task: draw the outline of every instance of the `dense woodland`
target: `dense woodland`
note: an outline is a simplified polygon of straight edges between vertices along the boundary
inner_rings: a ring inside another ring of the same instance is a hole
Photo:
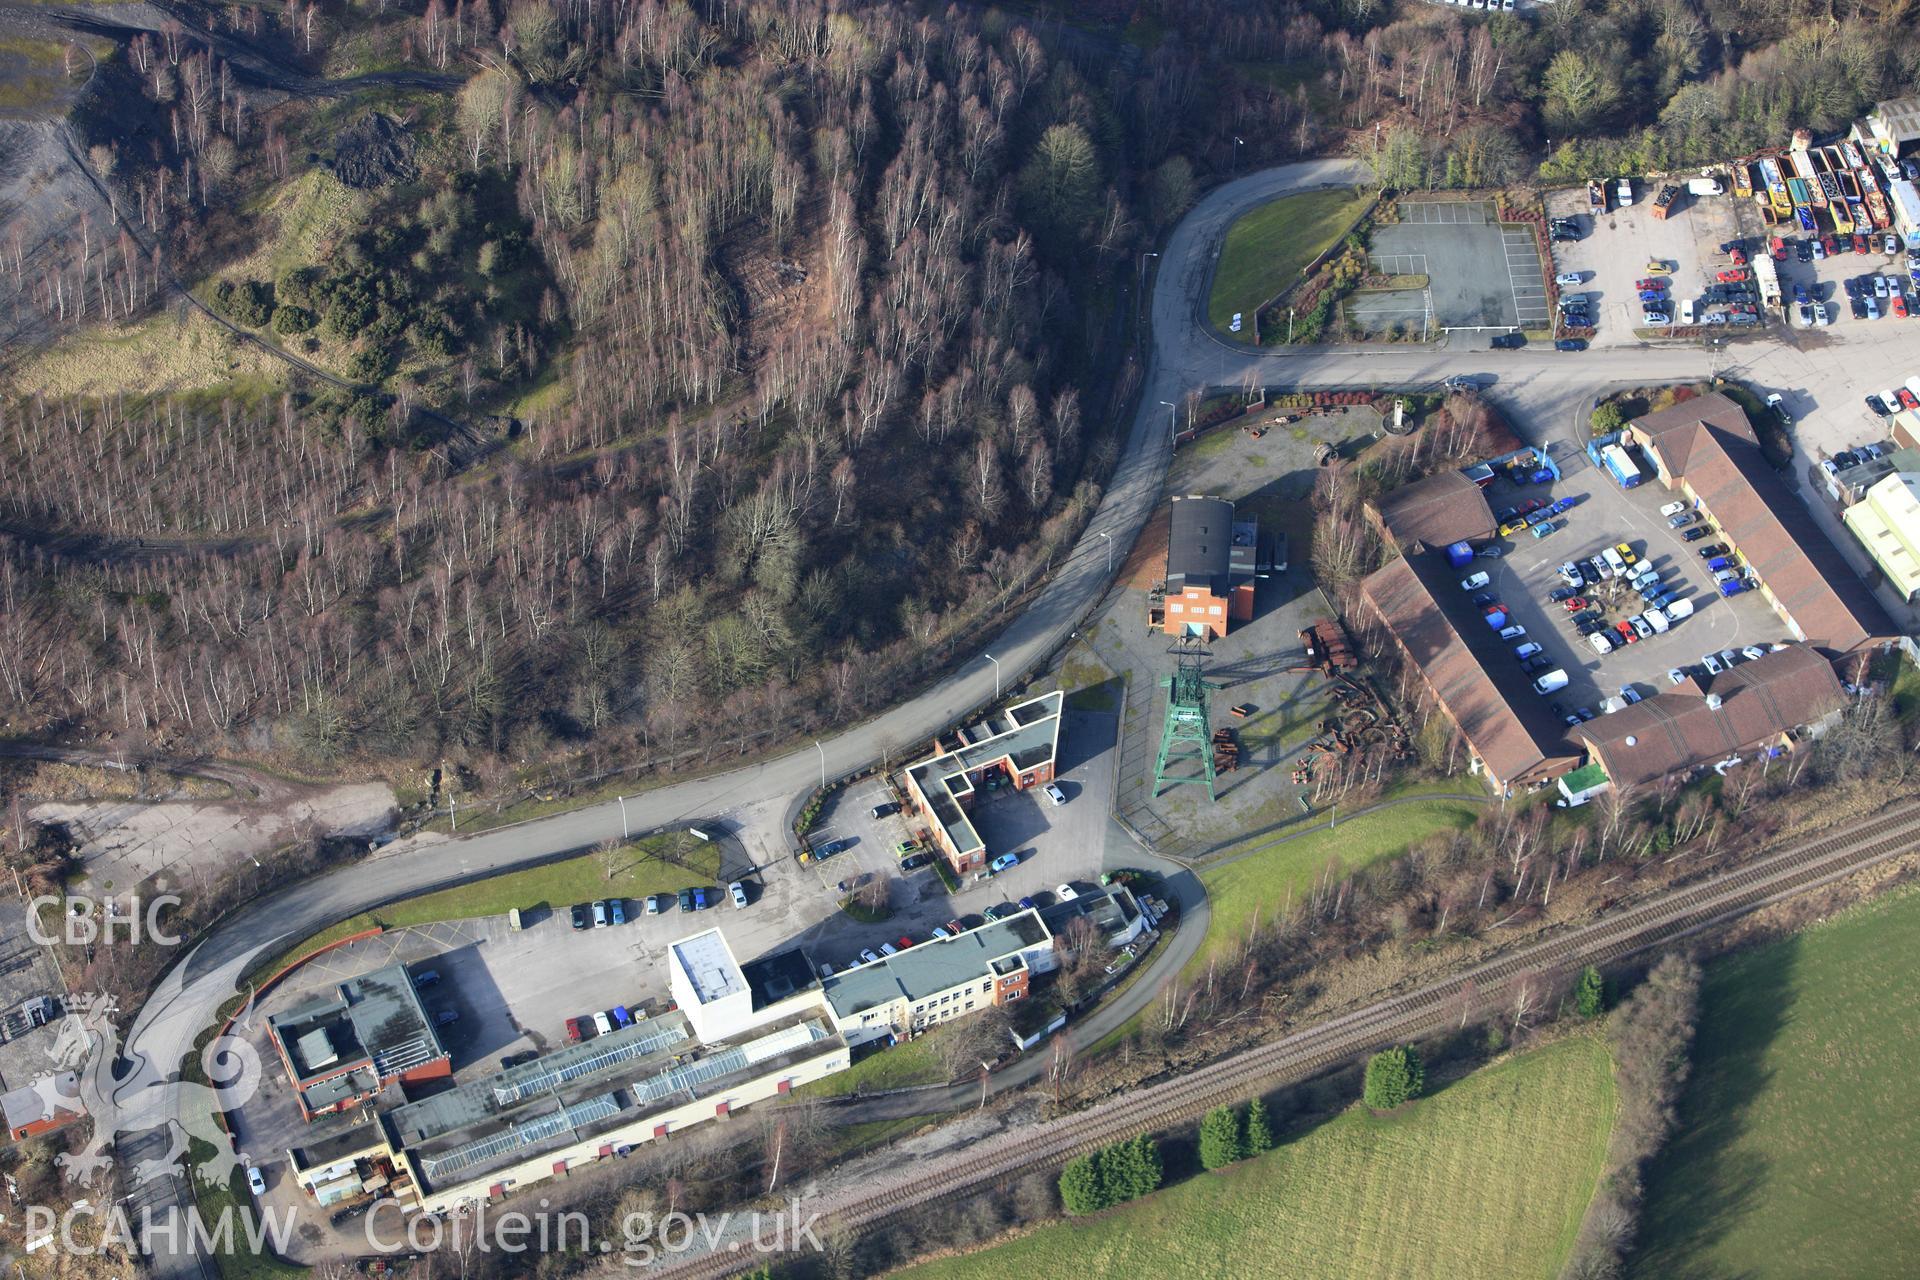
[[[309,763],[454,756],[495,766],[581,748],[673,750],[713,723],[762,736],[860,715],[924,677],[1058,558],[1100,494],[1135,371],[1124,350],[1137,257],[1211,182],[1254,165],[1347,149],[1396,186],[1475,185],[1699,160],[1842,124],[1878,96],[1912,85],[1918,53],[1904,8],[1614,0],[1479,17],[1424,3],[1173,0],[1013,6],[630,0],[595,7],[541,0],[431,0],[357,7],[291,0],[283,6],[225,6],[125,41],[75,115],[84,158],[130,225],[90,213],[37,247],[0,229],[0,305],[64,332],[153,314],[176,277],[223,318],[342,379],[69,401],[22,386],[1,408],[0,709],[20,727],[71,724],[174,746],[297,755]],[[358,222],[272,270],[249,266],[275,229],[253,212],[318,169],[348,177],[367,199]],[[358,92],[285,92],[361,74]],[[375,124],[376,163],[349,146]]]

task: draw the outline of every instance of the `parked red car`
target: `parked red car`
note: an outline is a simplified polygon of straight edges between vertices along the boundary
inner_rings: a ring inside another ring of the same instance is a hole
[[[1524,515],[1543,508],[1548,505],[1546,501],[1536,497],[1527,500],[1520,505],[1520,512]]]
[[[1744,282],[1750,278],[1750,273],[1743,269],[1725,269],[1717,272],[1717,281],[1724,283]]]
[[[1890,298],[1890,307],[1893,315],[1900,318],[1906,318],[1909,314],[1908,305],[1903,294],[1897,293]]]
[[[1668,286],[1668,281],[1662,277],[1649,277],[1636,282],[1636,290],[1643,291],[1656,291],[1665,290]]]
[[[1743,267],[1748,264],[1748,258],[1746,253],[1742,249],[1735,247],[1729,253],[1730,260],[1734,265]]]
[[[1832,235],[1826,235],[1820,242],[1825,254],[1830,257],[1838,255],[1841,251],[1840,246]]]
[[[1902,407],[1909,410],[1920,409],[1920,400],[1909,390],[1903,387],[1897,389],[1895,393]]]
[[[1852,249],[1854,253],[1864,255],[1871,252],[1871,246],[1866,235],[1857,233],[1852,236]]]
[[[1784,239],[1779,236],[1770,237],[1769,246],[1769,253],[1776,261],[1785,262],[1788,257],[1788,250]]]
[[[1622,621],[1615,624],[1614,630],[1620,635],[1623,643],[1630,644],[1637,643],[1639,639],[1638,634],[1628,622]]]

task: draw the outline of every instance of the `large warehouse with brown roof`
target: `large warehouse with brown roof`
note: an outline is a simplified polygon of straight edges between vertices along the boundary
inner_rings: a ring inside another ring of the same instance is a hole
[[[1744,409],[1724,395],[1713,392],[1633,420],[1627,430],[1668,488],[1680,490],[1707,512],[1758,579],[1760,590],[1794,635],[1836,657],[1892,642],[1898,631],[1876,599],[1766,461]]]
[[[1579,752],[1566,742],[1564,729],[1541,699],[1534,695],[1499,637],[1483,625],[1477,611],[1464,627],[1452,615],[1472,607],[1442,554],[1417,551],[1390,563],[1363,581],[1360,593],[1428,686],[1443,714],[1454,724],[1497,791],[1550,780],[1579,764]]]
[[[1481,487],[1459,470],[1450,469],[1384,493],[1367,507],[1388,539],[1405,551],[1421,546],[1438,549],[1459,541],[1483,541],[1493,538],[1497,531],[1495,518]]]
[[[1613,786],[1625,788],[1651,782],[1698,764],[1715,762],[1787,745],[1794,736],[1820,731],[1845,705],[1846,695],[1829,661],[1810,647],[1789,646],[1712,676],[1690,678],[1652,697],[1582,725],[1578,731],[1592,760],[1602,766]]]

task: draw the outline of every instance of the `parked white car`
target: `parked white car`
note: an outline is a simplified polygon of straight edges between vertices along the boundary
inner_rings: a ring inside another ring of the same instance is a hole
[[[1658,514],[1663,517],[1669,517],[1679,514],[1687,509],[1687,503],[1679,501],[1664,505],[1659,508]]]
[[[1476,591],[1490,584],[1490,575],[1483,571],[1471,575],[1461,581],[1460,586],[1463,591]]]
[[[1555,283],[1559,286],[1576,286],[1583,283],[1583,272],[1565,272],[1555,275]]]

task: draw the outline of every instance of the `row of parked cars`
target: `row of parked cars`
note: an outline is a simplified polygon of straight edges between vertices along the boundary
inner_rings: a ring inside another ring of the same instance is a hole
[[[641,900],[644,914],[657,915],[677,909],[689,912],[704,910],[721,902],[721,889],[702,886],[683,888],[676,893],[660,893],[649,895]],[[585,930],[624,925],[628,920],[627,901],[621,897],[572,905],[570,912],[572,929]],[[749,904],[743,881],[733,881],[726,886],[726,895],[737,909]]]
[[[1903,385],[1865,397],[1866,406],[1878,416],[1888,417],[1901,410],[1920,410],[1920,375],[1906,379]]]
[[[1845,280],[1843,286],[1850,300],[1855,319],[1877,320],[1883,313],[1898,318],[1909,318],[1911,311],[1906,297],[1907,281],[1905,277],[1891,273],[1863,275]]]
[[[1534,687],[1541,693],[1565,686],[1567,679],[1564,670],[1556,668],[1553,660],[1545,654],[1543,645],[1529,637],[1525,627],[1512,621],[1506,606],[1485,590],[1492,581],[1487,572],[1477,572],[1460,581],[1463,590],[1473,593],[1471,598],[1474,605],[1482,610],[1482,616],[1502,641],[1508,644],[1523,673],[1534,678]]]
[[[909,934],[903,934],[893,942],[884,942],[877,948],[863,948],[859,953],[857,965],[873,964],[921,944]],[[1032,896],[1022,896],[1017,903],[1002,903],[986,908],[981,914],[982,923],[991,923],[1022,911],[1035,909],[1040,905]],[[932,929],[928,941],[942,940],[958,936],[980,925],[968,925],[963,918],[957,917]],[[1071,884],[1063,883],[1053,890],[1054,902],[1073,901],[1079,893]],[[831,963],[821,963],[818,968],[822,977],[832,977],[837,970]]]

